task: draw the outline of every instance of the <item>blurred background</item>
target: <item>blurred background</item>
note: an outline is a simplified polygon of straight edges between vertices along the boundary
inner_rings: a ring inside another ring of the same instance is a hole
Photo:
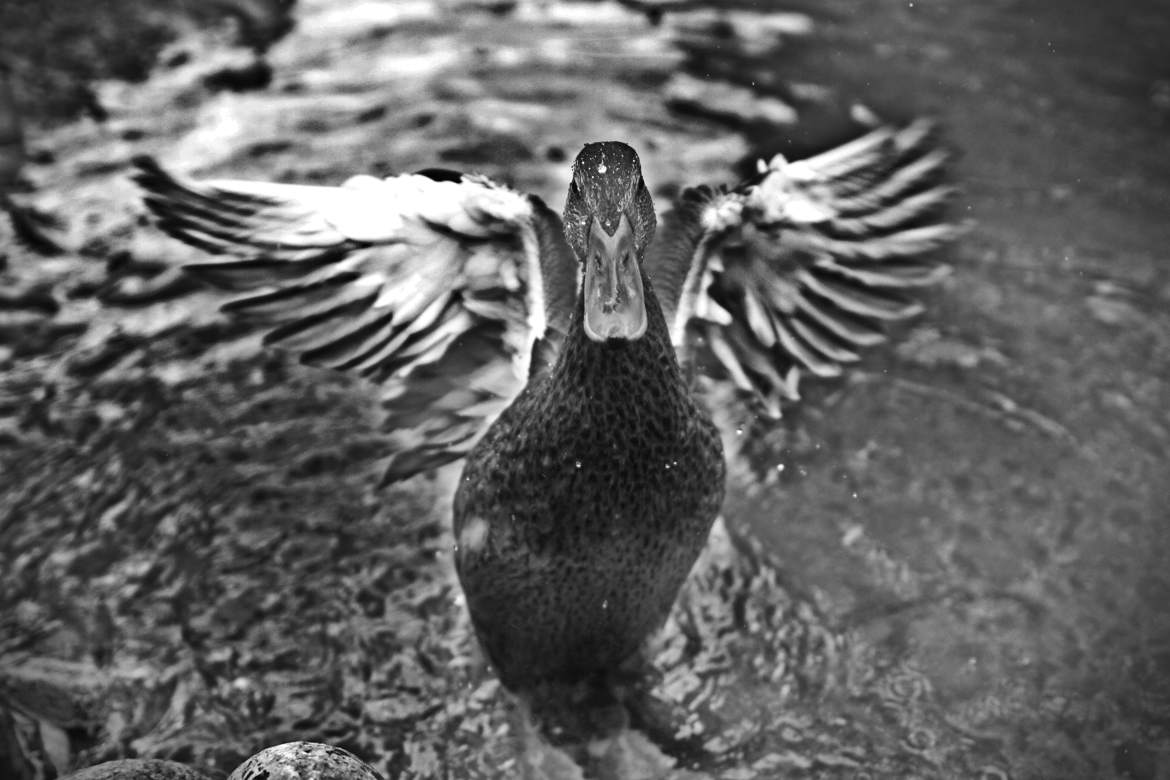
[[[136,153],[198,176],[337,184],[356,172],[383,175],[435,166],[480,172],[538,194],[559,211],[572,158],[585,141],[619,139],[637,148],[659,209],[691,183],[732,183],[776,152],[797,158],[853,137],[875,122],[939,119],[962,192],[954,212],[977,224],[944,258],[954,268],[921,317],[842,381],[803,385],[804,401],[770,430],[742,409],[725,409],[747,452],[733,464],[724,516],[758,539],[783,572],[785,634],[767,646],[736,644],[711,696],[691,677],[677,679],[711,737],[686,768],[698,777],[1170,778],[1170,56],[1170,10],[1163,1],[658,0],[163,0],[1,0],[0,10],[0,294],[0,777],[31,780],[129,754],[177,759],[221,777],[259,747],[299,737],[344,745],[391,777],[512,778],[518,770],[508,702],[476,654],[450,566],[450,473],[379,489],[381,436],[370,387],[269,354],[215,311],[219,299],[176,270],[197,253],[151,229],[127,172]]]

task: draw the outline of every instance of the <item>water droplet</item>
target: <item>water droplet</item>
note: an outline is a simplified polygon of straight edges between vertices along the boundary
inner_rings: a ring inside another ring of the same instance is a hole
[[[608,600],[607,599],[603,600],[602,605],[603,610],[607,610],[608,608]]]
[[[785,464],[781,463],[777,463],[779,464],[776,464],[776,470],[779,472],[783,472],[785,469]]]
[[[737,426],[735,430],[736,435],[739,436],[743,435],[744,430],[742,426]]]
[[[576,469],[581,469],[582,467],[582,463],[580,460],[576,460],[574,465]]]
[[[607,172],[607,166],[603,163],[598,165],[597,171],[599,174],[603,174]]]

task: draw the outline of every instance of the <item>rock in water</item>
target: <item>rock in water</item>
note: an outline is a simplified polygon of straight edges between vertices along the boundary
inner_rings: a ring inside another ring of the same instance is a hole
[[[233,771],[227,780],[383,780],[382,776],[371,767],[346,750],[325,744],[302,741],[296,741],[269,747],[252,756]]]
[[[66,776],[61,780],[209,780],[209,776],[187,766],[171,761],[155,759],[122,759],[107,762],[76,771]]]

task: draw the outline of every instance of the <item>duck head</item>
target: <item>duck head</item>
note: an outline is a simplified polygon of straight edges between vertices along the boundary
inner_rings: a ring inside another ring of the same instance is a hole
[[[564,218],[566,237],[583,268],[582,294],[584,307],[582,320],[586,335],[596,342],[639,339],[645,332],[647,325],[646,301],[641,266],[645,251],[654,235],[656,220],[652,200],[643,180],[638,156],[632,148],[619,141],[586,144],[573,163],[573,177],[566,203]]]

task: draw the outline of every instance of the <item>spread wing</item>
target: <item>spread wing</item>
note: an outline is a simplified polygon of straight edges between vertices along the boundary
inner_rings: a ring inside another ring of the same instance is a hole
[[[939,280],[950,269],[923,256],[957,236],[964,227],[943,221],[942,211],[953,190],[941,182],[946,153],[935,148],[932,125],[922,120],[900,129],[885,127],[817,156],[791,163],[779,156],[760,166],[759,175],[730,190],[702,186],[685,191],[659,227],[659,238],[648,253],[647,268],[667,317],[681,361],[699,364],[723,375],[760,402],[763,411],[778,417],[782,400],[795,400],[800,376],[836,377],[844,364],[858,360],[860,349],[884,341],[882,323],[911,317],[922,309],[912,293]]]
[[[576,264],[564,240],[559,218],[537,198],[515,192],[485,178],[435,170],[380,179],[359,175],[338,188],[236,181],[194,181],[171,175],[150,158],[139,158],[135,177],[160,229],[196,247],[231,259],[188,266],[187,270],[212,284],[241,295],[222,307],[234,316],[267,327],[265,342],[296,352],[305,363],[354,372],[381,384],[381,398],[395,445],[385,479],[392,482],[462,457],[531,376],[545,370],[556,357],[576,291]]]

